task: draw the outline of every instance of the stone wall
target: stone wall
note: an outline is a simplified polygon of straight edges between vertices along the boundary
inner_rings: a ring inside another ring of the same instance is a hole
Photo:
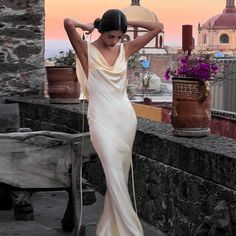
[[[30,95],[42,96],[44,89],[43,89],[46,76],[44,66],[44,0],[1,0],[0,9],[0,97],[4,96],[15,95],[13,96],[19,95],[23,96]]]
[[[212,135],[202,138],[183,138],[171,136],[171,126],[160,123],[151,122],[146,120],[140,120],[134,146],[134,150],[136,158],[135,165],[138,201],[140,212],[144,219],[167,232],[171,235],[232,235],[236,235],[236,158],[236,141],[232,139]],[[199,234],[205,230],[209,234]]]
[[[133,159],[134,165],[136,197],[139,214],[142,219],[165,232],[171,236],[190,236],[211,235],[232,236],[236,234],[236,141],[228,138],[212,135],[201,138],[192,138],[174,137],[171,132],[171,125],[158,122],[149,121],[144,119],[138,119],[138,127],[133,150]],[[83,116],[85,112],[82,105],[53,105],[44,100],[18,100],[20,104],[21,121],[23,126],[29,127],[35,130],[44,129],[57,129],[57,131],[65,131],[76,132],[76,130],[82,131]],[[95,162],[85,164],[83,172],[85,177],[101,192],[105,193],[105,186],[104,175],[98,158]],[[85,119],[85,131],[89,130]]]

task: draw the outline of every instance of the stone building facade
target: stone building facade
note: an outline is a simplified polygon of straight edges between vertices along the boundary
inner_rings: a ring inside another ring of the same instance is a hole
[[[44,84],[46,80],[46,75],[44,65],[44,15],[45,17],[44,8],[44,0],[1,0],[0,9],[0,97],[7,96],[24,96],[28,95],[35,96],[43,96]]]
[[[226,0],[226,5],[222,13],[214,16],[205,22],[202,26],[199,23],[198,30],[198,47],[200,50],[215,51],[221,51],[226,53],[231,54],[236,51],[236,15],[235,0]]]
[[[156,75],[162,79],[167,68],[171,66],[172,60],[175,56],[170,48],[164,46],[164,29],[154,37],[154,39],[149,42],[140,52],[142,56],[139,58],[140,62],[135,67],[129,68],[128,72],[128,76],[127,76],[129,84],[137,90],[143,87],[142,86],[141,82],[146,73],[149,72]],[[131,0],[131,5],[122,9],[128,20],[141,21],[162,22],[158,18],[155,13],[141,5],[141,0]],[[124,41],[132,40],[139,37],[148,31],[141,27],[128,27],[127,33],[124,37]],[[142,65],[143,60],[148,61],[149,65],[145,69]]]

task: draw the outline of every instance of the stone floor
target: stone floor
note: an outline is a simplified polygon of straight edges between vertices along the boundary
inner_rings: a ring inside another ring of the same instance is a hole
[[[0,211],[0,235],[3,236],[71,236],[74,234],[71,232],[64,232],[61,228],[61,220],[63,216],[67,202],[67,193],[63,191],[58,191],[54,192],[40,192],[34,193],[32,200],[34,208],[35,213],[34,214],[35,218],[34,221],[17,221],[14,219],[13,210],[7,211]],[[92,206],[83,206],[83,224],[88,224],[86,236],[95,236],[96,223],[102,209],[103,203],[103,196],[97,193],[97,200]],[[144,228],[145,236],[165,236],[165,234],[156,229],[149,225],[144,222],[142,222]]]

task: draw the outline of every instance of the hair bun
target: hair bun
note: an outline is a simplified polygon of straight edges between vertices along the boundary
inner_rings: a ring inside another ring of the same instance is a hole
[[[95,19],[94,23],[94,27],[97,29],[99,29],[101,23],[101,19],[100,18],[96,18],[98,19]]]

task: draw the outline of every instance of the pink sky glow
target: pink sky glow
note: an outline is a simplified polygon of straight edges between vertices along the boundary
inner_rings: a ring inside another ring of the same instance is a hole
[[[182,25],[187,24],[193,25],[193,33],[196,40],[197,29],[198,23],[202,24],[211,17],[222,12],[226,4],[226,0],[153,0],[139,0],[142,6],[154,12],[159,20],[164,24],[165,37],[164,41],[166,45],[180,45],[181,43]],[[103,12],[110,8],[116,8],[121,9],[131,5],[131,0],[104,0],[100,1],[96,0],[71,0],[67,1],[63,0],[45,0],[46,16],[46,40],[51,40],[56,39],[63,40],[67,39],[63,26],[63,19],[66,17],[71,17],[79,20],[85,23],[94,21],[94,19],[101,16]]]

